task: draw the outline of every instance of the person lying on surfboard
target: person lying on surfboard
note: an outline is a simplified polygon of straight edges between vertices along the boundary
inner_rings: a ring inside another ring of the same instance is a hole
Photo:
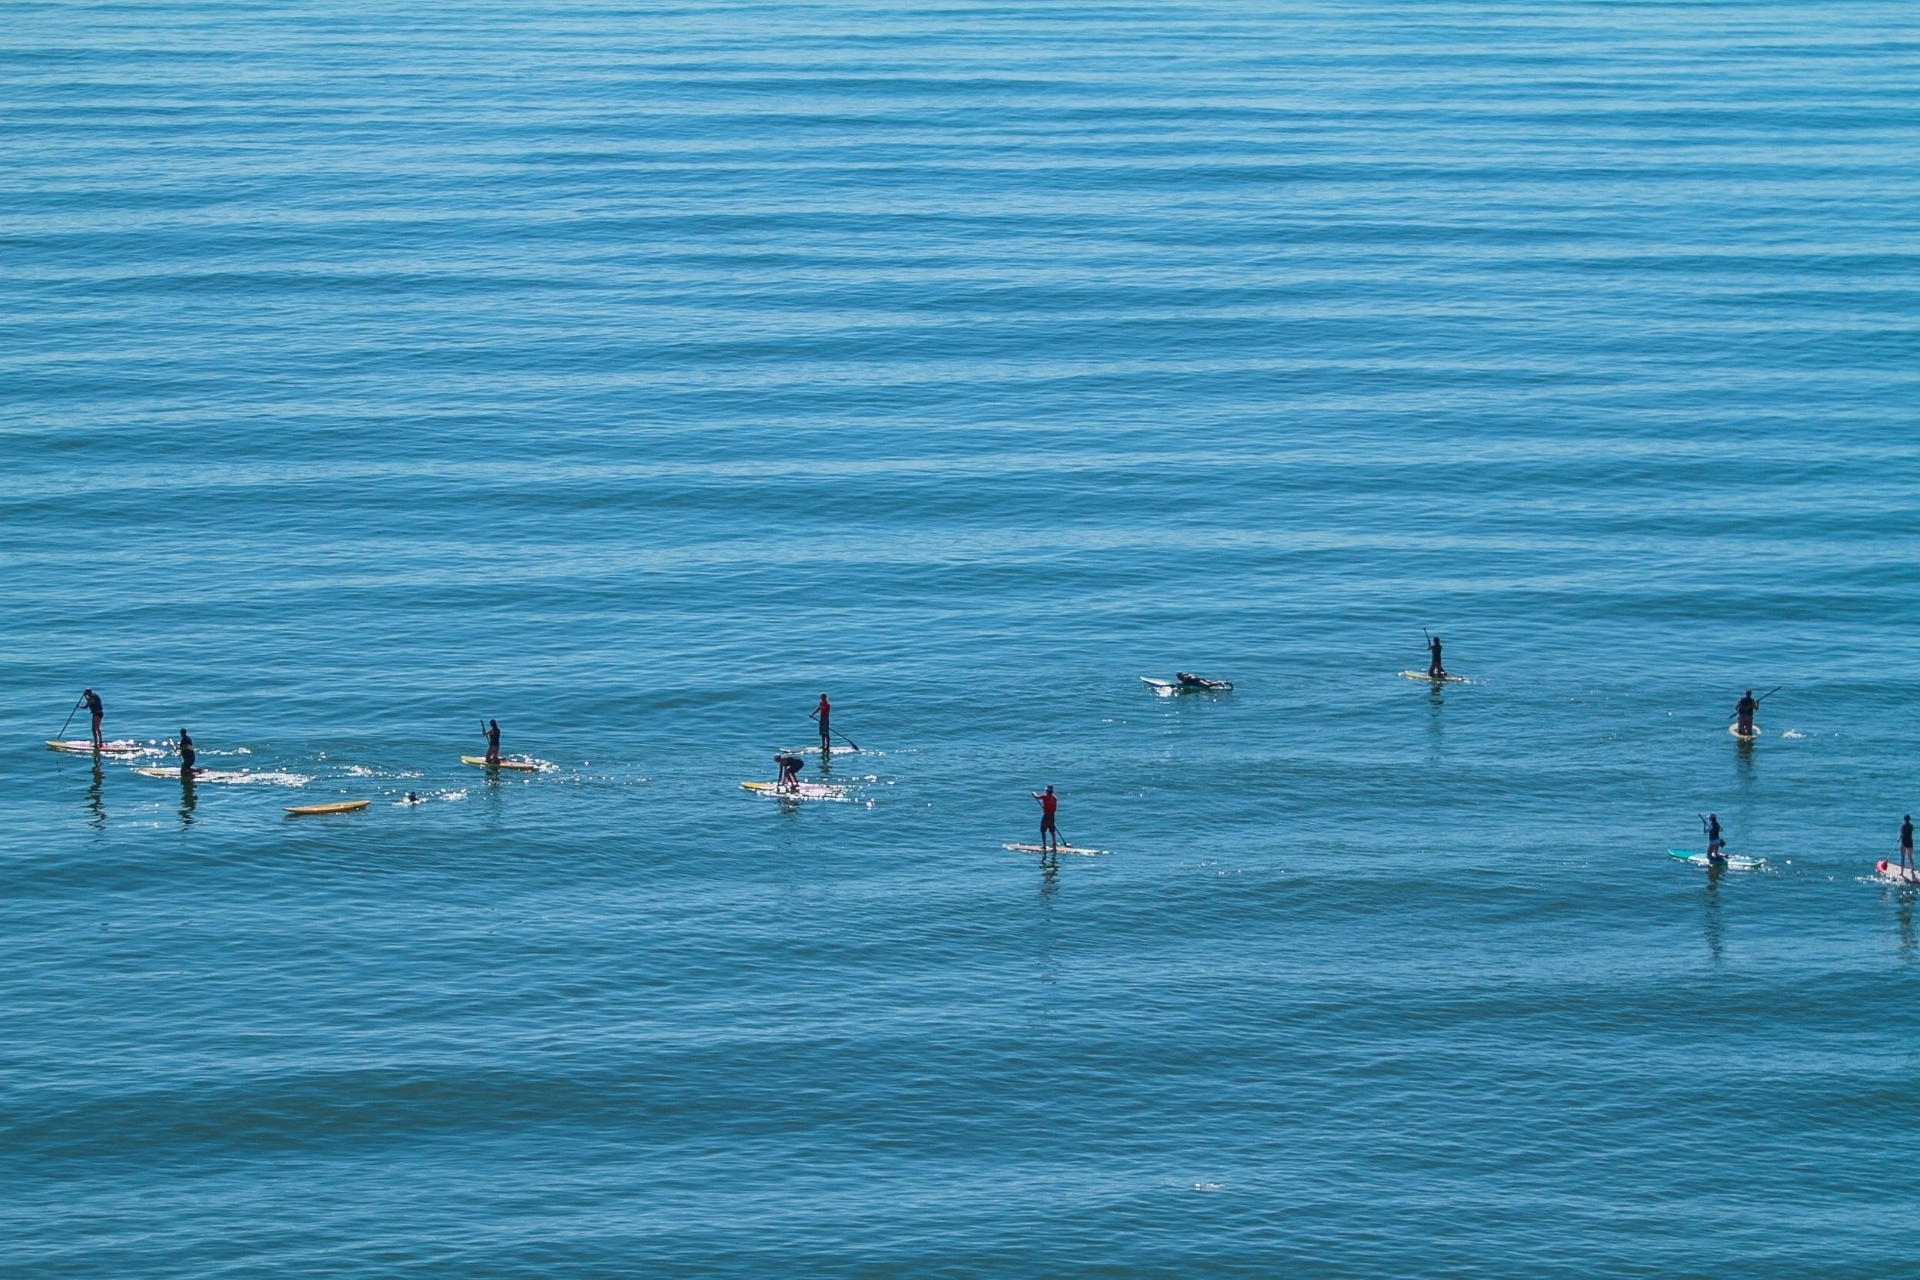
[[[1737,720],[1736,732],[1742,736],[1749,737],[1754,736],[1754,717],[1759,702],[1754,698],[1752,690],[1748,689],[1736,705],[1734,716]]]
[[[1058,801],[1053,785],[1048,785],[1043,793],[1029,793],[1041,804],[1040,835],[1040,843],[1043,851],[1050,848],[1057,851],[1060,843],[1056,820]]]
[[[180,775],[183,781],[191,781],[195,772],[196,750],[187,730],[183,727],[179,733],[178,748],[181,759]]]
[[[1193,674],[1185,672],[1176,672],[1176,680],[1182,688],[1205,689],[1212,689],[1221,687],[1228,682],[1205,679]]]
[[[489,766],[498,766],[500,762],[500,730],[496,720],[489,720],[483,729],[488,745],[484,759]]]
[[[1725,864],[1727,860],[1723,850],[1724,845],[1721,826],[1716,813],[1710,813],[1703,821],[1703,827],[1707,836],[1707,847],[1706,856],[1711,864]]]
[[[102,701],[97,693],[89,687],[83,691],[82,699],[90,712],[91,722],[92,743],[96,751],[104,746],[102,727],[104,710]]]
[[[1429,637],[1430,662],[1427,675],[1432,679],[1445,679],[1447,675],[1442,662],[1442,645],[1440,636],[1434,635]]]
[[[788,792],[797,793],[800,788],[799,772],[805,762],[800,756],[782,753],[775,756],[774,759],[779,768],[779,775],[776,786],[779,790]]]

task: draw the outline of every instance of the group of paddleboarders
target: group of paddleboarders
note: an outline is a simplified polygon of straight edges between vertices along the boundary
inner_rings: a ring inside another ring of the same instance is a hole
[[[799,771],[804,767],[804,758],[791,752],[783,751],[772,757],[779,771],[775,786],[778,793],[797,794],[803,789]],[[831,726],[832,705],[827,694],[822,692],[813,711],[808,714],[817,724],[823,768],[832,755],[834,731]]]
[[[1031,794],[1040,806],[1040,843],[1042,850],[1057,851],[1061,844],[1057,822],[1059,798],[1053,785]],[[1759,736],[1754,721],[1759,705],[1777,689],[1758,697],[1748,688],[1739,699],[1732,714],[1735,734],[1749,741]],[[1728,865],[1725,834],[1717,812],[1701,816],[1708,864],[1719,868]],[[805,762],[800,754],[784,751],[773,757],[778,769],[777,791],[796,795],[803,789],[800,774]],[[74,710],[84,705],[90,716],[91,745],[97,752],[108,747],[104,734],[104,701],[93,688],[85,688]],[[824,691],[808,716],[817,723],[824,768],[833,751],[832,704]],[[1899,834],[1899,871],[1906,876],[1920,875],[1920,867],[1915,864],[1912,815],[1904,815]],[[179,777],[189,784],[198,772],[196,747],[188,730],[183,726],[178,735]],[[497,719],[487,719],[481,727],[487,744],[485,763],[494,768],[500,766],[500,728]],[[1446,679],[1440,636],[1428,635],[1429,677]],[[1231,688],[1230,682],[1207,679],[1186,671],[1176,672],[1179,687],[1193,689]],[[58,746],[85,749],[81,744],[54,743]],[[407,800],[417,802],[412,792]]]

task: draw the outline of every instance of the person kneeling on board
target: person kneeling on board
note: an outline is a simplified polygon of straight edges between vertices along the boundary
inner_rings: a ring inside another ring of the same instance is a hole
[[[195,772],[196,750],[187,730],[183,727],[179,733],[178,748],[181,759],[180,776],[183,781],[191,781]]]
[[[1441,638],[1437,635],[1431,635],[1428,644],[1430,656],[1430,661],[1427,675],[1432,679],[1444,679],[1447,675],[1442,662],[1442,647]]]
[[[1041,805],[1040,833],[1040,843],[1043,850],[1050,848],[1057,851],[1060,841],[1056,820],[1058,801],[1053,785],[1048,785],[1043,793],[1030,793]]]
[[[1736,732],[1743,737],[1754,737],[1754,718],[1758,704],[1750,688],[1737,703],[1734,715],[1737,721]]]
[[[487,741],[487,750],[484,758],[487,765],[497,767],[500,762],[500,730],[496,720],[490,719],[483,728]]]
[[[805,762],[800,756],[782,753],[773,757],[780,770],[776,788],[782,791],[796,793],[800,790],[799,772]]]
[[[1703,829],[1707,836],[1707,849],[1706,853],[1709,863],[1718,865],[1725,864],[1727,860],[1723,850],[1724,844],[1720,822],[1716,814],[1711,813],[1702,821]]]

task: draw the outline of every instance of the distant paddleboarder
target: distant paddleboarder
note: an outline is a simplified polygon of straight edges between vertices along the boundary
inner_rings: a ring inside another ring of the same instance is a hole
[[[486,723],[483,730],[487,740],[487,750],[484,758],[486,765],[496,767],[500,764],[500,730],[496,720],[489,719]]]
[[[83,690],[82,701],[90,712],[92,745],[97,750],[104,746],[103,730],[102,730],[104,710],[102,701],[98,694],[90,688]]]
[[[1441,680],[1446,678],[1448,674],[1444,668],[1442,660],[1442,645],[1441,638],[1437,635],[1429,635],[1428,647],[1430,656],[1430,661],[1427,673],[1430,679]]]
[[[1743,737],[1755,737],[1754,718],[1758,705],[1752,690],[1748,689],[1736,705],[1734,717],[1737,721],[1736,732]]]
[[[1060,839],[1056,822],[1058,799],[1052,785],[1048,785],[1043,793],[1030,793],[1041,805],[1040,834],[1040,841],[1043,851],[1050,848],[1055,851],[1059,849]]]
[[[1903,870],[1911,872],[1915,869],[1913,853],[1914,847],[1913,822],[1910,815],[1904,815],[1899,837],[1899,851],[1900,865]]]
[[[778,790],[790,793],[798,793],[800,786],[799,774],[804,762],[801,756],[784,753],[775,755],[774,759],[779,768],[779,777],[776,785]]]
[[[824,692],[820,695],[816,710],[810,714],[810,718],[816,719],[818,723],[822,756],[831,755],[831,736],[830,721],[831,705],[827,696]]]
[[[192,740],[187,730],[183,727],[179,733],[178,748],[181,759],[180,775],[183,782],[190,782],[194,776],[197,754]]]

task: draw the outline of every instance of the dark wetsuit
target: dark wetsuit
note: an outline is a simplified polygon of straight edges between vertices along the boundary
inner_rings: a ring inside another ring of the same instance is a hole
[[[1438,638],[1432,638],[1429,643],[1430,661],[1428,675],[1433,678],[1440,678],[1446,675],[1442,662],[1442,644]]]
[[[104,710],[102,701],[95,691],[87,690],[83,696],[91,717],[91,731],[93,744],[97,747],[103,744],[102,726]]]
[[[183,729],[179,742],[179,751],[181,758],[181,776],[183,780],[190,780],[195,772],[195,762],[198,757],[190,737]]]
[[[1757,709],[1757,701],[1749,696],[1743,696],[1736,705],[1737,731],[1744,735],[1751,736],[1753,732],[1753,719]]]
[[[774,758],[780,770],[777,786],[782,790],[798,792],[800,786],[799,773],[804,763],[801,757],[792,755],[782,754]]]
[[[488,744],[485,759],[488,764],[497,765],[500,760],[499,748],[500,732],[497,722],[490,722],[486,734]]]
[[[1914,844],[1913,835],[1913,825],[1910,817],[1904,819],[1900,832],[1900,852],[1901,864],[1903,868],[1912,868]]]
[[[1708,841],[1707,848],[1707,856],[1709,860],[1715,862],[1724,861],[1725,857],[1722,851],[1723,842],[1721,826],[1716,816],[1710,819],[1706,825]]]

